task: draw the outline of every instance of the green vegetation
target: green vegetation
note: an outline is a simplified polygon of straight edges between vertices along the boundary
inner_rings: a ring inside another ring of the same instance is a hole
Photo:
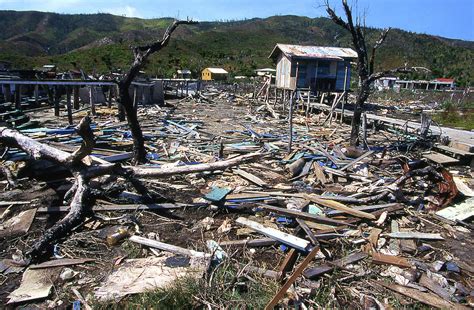
[[[466,129],[467,130],[474,130],[474,107],[472,102],[469,107],[460,107],[455,105],[450,102],[445,102],[443,111],[433,115],[432,119],[438,123],[438,124],[450,127]]]
[[[0,26],[3,30],[0,36],[0,60],[11,60],[17,68],[30,68],[53,62],[58,64],[61,69],[70,69],[72,60],[89,72],[94,69],[100,73],[106,73],[113,69],[126,69],[132,57],[129,45],[141,42],[148,42],[160,36],[172,19],[149,19],[129,18],[107,14],[89,14],[65,15],[50,13],[30,12],[0,11]],[[152,75],[171,76],[180,68],[190,68],[196,76],[205,66],[222,66],[235,75],[249,75],[257,68],[272,66],[273,62],[268,56],[276,43],[306,44],[332,46],[351,47],[350,35],[326,18],[313,18],[294,16],[274,16],[264,19],[254,19],[225,22],[204,22],[197,25],[180,27],[169,46],[151,59],[146,71]],[[474,42],[453,40],[423,34],[419,34],[393,29],[377,56],[377,69],[386,69],[402,65],[423,66],[432,69],[432,77],[454,77],[460,86],[471,85],[473,80]],[[379,29],[368,28],[366,33],[370,41],[374,41],[379,35]]]

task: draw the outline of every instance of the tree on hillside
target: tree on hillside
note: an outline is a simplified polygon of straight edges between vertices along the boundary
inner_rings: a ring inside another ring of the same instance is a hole
[[[381,32],[380,36],[371,49],[370,58],[365,35],[365,28],[361,23],[365,20],[357,15],[355,22],[353,16],[352,9],[347,2],[347,0],[341,0],[346,18],[345,20],[336,14],[335,9],[331,8],[328,0],[324,4],[327,13],[333,22],[350,32],[352,39],[353,46],[358,55],[357,65],[359,80],[359,88],[357,92],[352,124],[350,144],[355,147],[358,143],[361,116],[364,109],[364,105],[370,94],[370,87],[373,82],[383,77],[399,73],[409,73],[417,71],[429,71],[428,69],[420,67],[408,67],[406,66],[379,72],[374,72],[374,67],[376,51],[382,45],[386,38],[390,28],[385,29]]]
[[[168,44],[172,34],[180,24],[195,24],[196,22],[189,20],[175,20],[166,30],[161,40],[147,45],[133,47],[134,61],[126,74],[118,81],[119,93],[119,101],[124,111],[130,128],[133,141],[133,158],[135,163],[144,163],[146,158],[146,153],[144,145],[144,137],[138,120],[136,107],[134,107],[132,99],[129,92],[130,87],[133,81],[145,64],[149,56],[159,51]]]

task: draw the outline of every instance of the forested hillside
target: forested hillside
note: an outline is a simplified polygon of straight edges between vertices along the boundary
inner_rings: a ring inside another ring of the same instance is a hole
[[[72,68],[72,61],[88,71],[105,72],[126,68],[131,60],[130,45],[151,40],[160,36],[171,19],[147,19],[129,18],[107,14],[91,14],[65,15],[52,13],[32,12],[0,11],[0,60],[12,61],[17,68],[29,68],[55,62],[63,70]],[[204,22],[197,25],[180,27],[168,47],[153,57],[146,69],[149,74],[170,76],[180,68],[189,68],[195,73],[207,66],[222,66],[235,75],[247,75],[257,68],[272,66],[272,61],[267,57],[276,43],[310,44],[314,45],[351,47],[349,34],[326,18],[311,18],[295,16],[274,16],[264,19],[255,19],[227,22]],[[394,29],[389,35],[384,46],[379,51],[377,62],[379,69],[389,68],[407,63],[413,66],[424,66],[431,69],[434,77],[454,77],[460,85],[472,84],[473,74],[474,42],[448,39]],[[379,29],[367,29],[368,37],[374,40],[378,35]]]

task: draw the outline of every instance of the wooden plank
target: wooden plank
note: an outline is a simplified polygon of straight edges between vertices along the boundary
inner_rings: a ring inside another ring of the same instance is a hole
[[[130,241],[158,249],[176,254],[188,256],[199,257],[209,257],[213,255],[207,253],[195,251],[161,242],[154,240],[149,239],[134,235],[129,238]]]
[[[268,184],[261,179],[254,175],[243,170],[239,169],[233,169],[232,172],[247,180],[261,187],[265,187],[264,188],[268,187]]]
[[[281,231],[273,228],[267,227],[261,224],[247,219],[243,217],[240,217],[235,221],[240,224],[248,227],[256,231],[290,246],[300,250],[305,251],[309,248],[310,242],[306,240]]]
[[[402,257],[387,255],[379,253],[373,253],[372,256],[372,262],[376,264],[381,264],[392,265],[404,268],[408,268],[412,267],[412,264],[408,262],[408,260]]]
[[[319,243],[316,236],[315,235],[311,230],[303,219],[297,218],[296,219],[296,220],[298,224],[303,230],[306,234],[308,238],[309,238],[313,245],[319,245]]]
[[[284,260],[283,261],[280,265],[278,269],[282,276],[284,276],[287,272],[291,271],[298,257],[298,252],[296,249],[292,248],[293,249],[290,249],[286,255]]]
[[[387,236],[391,238],[404,239],[416,239],[437,240],[444,240],[444,238],[438,233],[431,233],[411,232],[396,232],[392,233],[388,233],[384,235]]]
[[[470,143],[461,142],[461,141],[452,140],[449,144],[450,147],[463,151],[472,153],[473,151],[474,153],[474,144]]]
[[[262,239],[241,240],[223,241],[218,244],[221,246],[237,246],[256,247],[260,247],[271,246],[279,244],[279,242],[271,238],[260,238]]]
[[[308,264],[312,261],[319,251],[319,247],[315,247],[307,256],[300,265],[299,264],[295,271],[277,293],[270,302],[266,305],[265,310],[273,310],[279,301],[287,291],[289,288],[297,279],[302,273]]]
[[[349,255],[343,258],[333,261],[331,265],[327,264],[305,270],[303,274],[307,278],[311,279],[333,270],[336,266],[344,267],[345,266],[359,261],[367,257],[367,254],[362,252],[358,252]]]
[[[450,301],[450,295],[448,291],[426,275],[424,272],[419,279],[419,284],[425,287],[440,297],[447,301]]]
[[[32,265],[28,268],[33,269],[38,269],[56,267],[63,266],[67,266],[81,264],[94,261],[94,259],[84,258],[72,259],[67,258],[63,259],[60,259],[48,261],[36,265]]]
[[[348,214],[350,214],[354,216],[368,219],[375,220],[376,218],[375,216],[369,213],[361,211],[348,207],[341,203],[333,200],[328,199],[324,199],[318,198],[313,195],[311,195],[303,194],[303,197],[313,202],[321,205],[327,207],[337,210],[342,211]]]
[[[401,285],[395,284],[387,284],[383,282],[379,281],[375,281],[373,282],[393,291],[411,298],[417,301],[421,302],[430,306],[442,309],[470,309],[462,305],[456,304],[446,301],[439,297],[431,293],[426,292],[422,292],[416,289],[406,287]]]
[[[432,152],[428,154],[423,154],[423,157],[428,159],[436,163],[444,165],[451,164],[459,163],[459,160],[453,158],[436,152]]]
[[[386,204],[371,205],[363,206],[358,206],[350,207],[354,210],[365,211],[371,211],[380,209],[384,209],[400,205],[399,203],[390,203]],[[326,211],[326,215],[331,216],[338,215],[346,213],[345,212],[337,210],[331,210],[327,212]]]
[[[456,148],[443,145],[439,144],[437,144],[436,143],[435,148],[452,154],[461,156],[470,157],[474,156],[474,153],[469,152],[462,149],[458,149]]]
[[[280,214],[292,217],[314,222],[327,224],[332,225],[349,225],[342,221],[335,220],[301,211],[297,211],[278,207],[273,206],[259,203],[258,206],[268,211],[274,212]]]

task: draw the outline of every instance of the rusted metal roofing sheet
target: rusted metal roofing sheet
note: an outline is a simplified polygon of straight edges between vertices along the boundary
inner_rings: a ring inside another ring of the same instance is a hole
[[[311,46],[296,45],[284,44],[277,44],[268,58],[272,58],[276,57],[278,51],[282,52],[288,57],[307,58],[328,59],[332,59],[341,60],[349,58],[357,58],[357,53],[350,48],[331,47]]]

